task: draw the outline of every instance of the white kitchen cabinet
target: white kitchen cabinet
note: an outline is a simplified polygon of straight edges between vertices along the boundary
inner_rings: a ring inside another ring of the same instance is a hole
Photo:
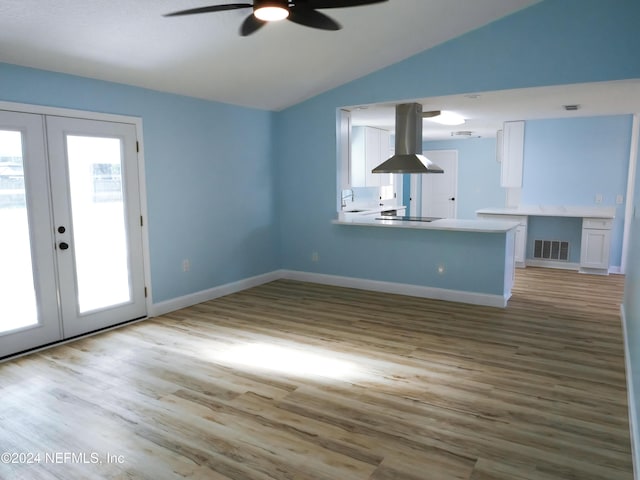
[[[522,187],[523,168],[524,160],[524,143],[525,121],[511,121],[504,123],[502,137],[501,174],[501,186],[507,188],[518,188]]]
[[[388,131],[371,127],[353,127],[351,136],[352,138],[351,149],[351,187],[358,187],[384,186],[393,185],[392,174],[371,174],[372,169],[376,167],[389,158],[389,150],[390,134]]]
[[[527,232],[527,217],[524,217],[524,224],[519,224],[515,231],[515,263],[517,267],[524,268],[526,265],[526,254]]]
[[[514,259],[516,267],[523,268],[526,266],[526,252],[527,236],[528,216],[494,214],[493,214],[477,213],[478,218],[484,219],[508,221],[518,222],[515,232],[515,257]]]
[[[582,226],[581,252],[580,263],[580,270],[584,272],[595,273],[608,274],[610,251],[612,220],[605,218],[584,218]]]

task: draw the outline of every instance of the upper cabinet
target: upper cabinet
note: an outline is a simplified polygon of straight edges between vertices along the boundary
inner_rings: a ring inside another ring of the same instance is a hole
[[[371,127],[353,127],[351,131],[351,187],[387,186],[393,183],[391,174],[372,174],[371,171],[390,157],[390,134],[388,131]]]
[[[524,139],[525,121],[511,121],[504,123],[502,135],[501,168],[501,186],[508,188],[518,188],[522,187],[523,168],[524,156]]]

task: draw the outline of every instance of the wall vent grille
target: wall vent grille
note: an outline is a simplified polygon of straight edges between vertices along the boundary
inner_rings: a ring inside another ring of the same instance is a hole
[[[564,261],[568,261],[569,255],[569,241],[545,240],[534,240],[534,258],[539,259],[544,259]]]

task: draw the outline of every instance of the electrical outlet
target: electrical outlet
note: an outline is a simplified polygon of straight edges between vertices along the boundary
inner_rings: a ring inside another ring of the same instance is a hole
[[[318,252],[313,251],[311,255],[311,261],[314,262],[318,262],[319,260],[319,256]]]
[[[616,196],[616,204],[620,205],[623,204],[624,200],[623,195],[620,195],[620,194]]]
[[[182,266],[183,272],[188,272],[190,269],[190,260],[188,259],[184,259],[182,263]]]
[[[597,204],[601,204],[603,201],[603,194],[599,193],[595,195],[595,203]]]

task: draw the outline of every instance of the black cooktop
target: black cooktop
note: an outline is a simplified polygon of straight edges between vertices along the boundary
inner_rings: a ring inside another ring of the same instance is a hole
[[[376,220],[384,220],[405,221],[431,222],[442,218],[439,217],[426,217],[404,216],[383,216],[379,217],[376,217]]]

